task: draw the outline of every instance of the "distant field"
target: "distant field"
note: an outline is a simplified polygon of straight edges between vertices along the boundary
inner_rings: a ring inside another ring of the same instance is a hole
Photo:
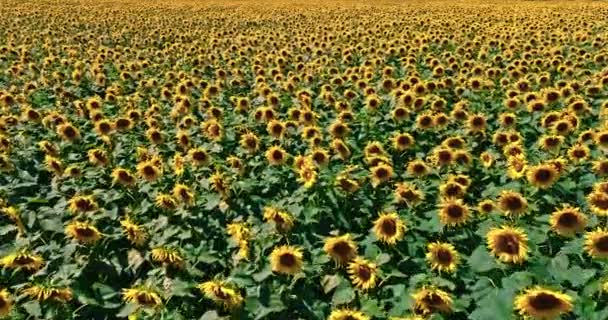
[[[260,319],[397,320],[608,319],[608,45],[608,3],[597,1],[376,1],[152,1],[0,1],[0,319]]]

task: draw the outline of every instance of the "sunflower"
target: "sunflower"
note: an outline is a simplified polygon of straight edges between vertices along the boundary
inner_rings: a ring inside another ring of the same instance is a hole
[[[6,268],[15,269],[22,269],[28,271],[37,271],[45,265],[45,261],[42,257],[38,255],[32,254],[26,251],[20,251],[8,255],[0,259],[0,265]]]
[[[592,168],[595,174],[599,176],[604,176],[608,175],[608,160],[597,160],[592,163]]]
[[[345,192],[349,193],[353,193],[359,190],[360,186],[359,182],[356,180],[350,178],[348,174],[340,173],[342,174],[337,175],[335,182],[335,184],[339,187]]]
[[[540,164],[540,165],[529,167],[527,170],[527,178],[530,184],[536,187],[544,189],[548,188],[556,182],[559,177],[559,173],[554,166],[547,164]]]
[[[458,253],[455,248],[452,244],[439,242],[435,242],[427,245],[426,259],[431,266],[432,270],[437,270],[440,272],[446,272],[450,273],[455,271],[458,263],[459,263],[459,257]]]
[[[93,225],[86,222],[74,221],[66,225],[65,231],[66,235],[74,239],[83,244],[92,244],[96,242],[101,238],[101,234],[97,228]]]
[[[441,196],[445,198],[461,198],[465,196],[467,188],[461,184],[454,181],[449,181],[440,185],[439,189],[440,193]]]
[[[141,246],[148,240],[148,235],[144,228],[136,223],[128,217],[120,221],[121,226],[127,238],[133,245],[137,246]]]
[[[278,146],[271,146],[265,153],[266,158],[270,165],[280,165],[285,163],[287,159],[288,155],[287,153],[282,147]]]
[[[414,310],[422,315],[426,315],[438,312],[443,313],[450,313],[452,310],[452,299],[448,293],[438,288],[432,287],[423,287],[413,294],[412,295],[414,302]]]
[[[174,197],[168,194],[160,193],[155,197],[155,203],[157,207],[167,210],[175,210],[177,207],[177,203]]]
[[[158,179],[162,174],[162,168],[158,166],[155,161],[149,160],[142,162],[138,163],[136,168],[139,176],[148,181],[152,182]]]
[[[0,288],[0,317],[2,317],[6,316],[11,312],[13,305],[13,301],[8,291],[7,290],[2,288],[1,290]]]
[[[487,121],[485,115],[481,114],[475,114],[473,115],[469,115],[466,124],[468,131],[472,133],[484,132],[486,128],[487,124]]]
[[[304,166],[298,170],[298,180],[302,183],[305,188],[309,188],[311,187],[316,183],[318,174],[316,170],[313,166],[306,165]]]
[[[417,159],[409,162],[406,169],[408,174],[412,176],[418,177],[422,177],[427,175],[430,171],[430,169],[426,163],[423,160]]]
[[[178,249],[174,248],[165,247],[157,247],[151,250],[151,256],[154,261],[158,263],[162,263],[162,264],[179,268],[183,266],[185,262],[183,258]]]
[[[367,290],[375,287],[377,278],[377,268],[376,264],[359,257],[357,257],[348,264],[347,271],[353,284],[357,287],[363,290]]]
[[[231,223],[226,226],[226,231],[231,238],[232,239],[237,242],[249,239],[251,235],[251,232],[249,228],[245,223],[241,222],[234,222],[236,223]]]
[[[185,160],[183,156],[179,153],[176,153],[173,157],[171,164],[175,175],[179,177],[180,177],[184,174],[185,170]]]
[[[488,214],[494,211],[495,209],[495,204],[492,200],[486,199],[481,201],[480,201],[477,206],[477,208],[478,212],[484,214]]]
[[[398,151],[403,151],[411,147],[415,144],[415,141],[412,135],[408,133],[396,133],[392,138],[392,144],[394,149]]]
[[[60,287],[55,287],[39,285],[35,285],[23,290],[23,294],[33,299],[40,301],[46,301],[51,300],[65,303],[71,301],[73,297],[73,293],[70,288]]]
[[[351,153],[350,149],[344,141],[336,138],[332,140],[331,145],[331,149],[343,160],[345,160],[350,157]]]
[[[57,158],[49,155],[45,155],[45,166],[47,170],[53,173],[58,176],[62,175],[63,173],[63,165],[60,159]],[[4,162],[6,162],[10,164],[8,160]]]
[[[172,193],[174,199],[176,199],[181,202],[188,206],[194,204],[195,199],[193,191],[187,186],[183,184],[179,183],[177,183],[174,187]]]
[[[507,175],[512,179],[517,179],[522,178],[525,174],[527,170],[527,161],[523,153],[515,156],[510,156],[507,158],[508,168]]]
[[[537,286],[537,287],[526,289],[524,292],[517,295],[514,302],[515,308],[521,316],[532,319],[545,320],[557,319],[563,314],[568,313],[573,309],[572,298],[569,296],[560,292],[548,289]]]
[[[48,141],[44,140],[43,140],[39,142],[38,141],[38,145],[41,150],[46,154],[50,156],[55,157],[59,156],[59,152],[58,147],[54,144]]]
[[[270,222],[274,224],[278,231],[283,232],[287,232],[292,228],[294,224],[294,220],[292,216],[287,212],[271,207],[265,207],[264,210],[264,219],[268,222]]]
[[[568,150],[568,157],[574,162],[581,162],[589,158],[590,153],[590,149],[585,145],[581,144],[575,144],[569,149]]]
[[[68,208],[71,212],[75,214],[80,213],[84,213],[93,212],[97,210],[98,206],[93,196],[88,196],[74,195],[68,202],[69,206]]]
[[[322,166],[326,166],[329,162],[330,158],[329,152],[326,150],[322,148],[315,148],[311,153],[309,157],[314,163],[315,164],[320,167]]]
[[[583,231],[585,228],[587,223],[587,219],[585,215],[581,212],[579,208],[573,207],[567,205],[562,208],[553,212],[550,218],[549,222],[553,231],[563,236],[574,236],[578,232]]]
[[[127,187],[131,187],[135,185],[136,181],[137,181],[135,176],[129,171],[127,169],[121,168],[115,168],[111,173],[113,184],[119,184]]]
[[[396,212],[389,213],[381,213],[379,217],[375,220],[373,228],[376,238],[382,242],[392,245],[396,244],[396,242],[402,239],[406,230],[406,225]]]
[[[596,190],[587,195],[586,199],[589,206],[592,212],[599,216],[608,216],[608,195],[607,193]]]
[[[557,151],[563,143],[565,139],[565,137],[564,136],[556,135],[547,135],[542,137],[539,141],[539,145],[543,150],[552,151]]]
[[[347,263],[356,257],[358,248],[351,235],[347,233],[341,236],[330,237],[325,240],[323,249],[336,263],[338,265],[343,265]]]
[[[146,136],[149,141],[154,144],[162,144],[164,140],[164,138],[163,133],[156,128],[149,128],[146,132]]]
[[[301,248],[287,245],[282,245],[284,246],[275,247],[270,255],[270,260],[272,268],[272,271],[283,274],[294,275],[298,273],[302,270],[303,264],[303,252]]]
[[[593,231],[590,231],[585,234],[585,249],[590,256],[594,258],[608,258],[608,230],[599,227]]]
[[[224,174],[220,170],[216,170],[209,178],[209,182],[212,188],[224,198],[228,196],[230,191],[230,186],[229,182]]]
[[[453,163],[455,159],[454,158],[454,154],[453,150],[443,147],[441,147],[434,150],[431,157],[434,163],[435,164],[440,167],[444,167],[449,165]]]
[[[597,146],[604,150],[608,150],[608,130],[602,130],[604,131],[597,132],[595,135],[595,142]]]
[[[339,310],[333,310],[330,314],[327,320],[370,320],[371,318],[362,312],[354,310],[348,309],[341,309]]]
[[[405,182],[395,184],[394,196],[397,203],[404,203],[411,207],[415,206],[421,202],[424,198],[424,193],[420,190],[414,185],[410,183]]]
[[[470,211],[468,206],[460,199],[449,198],[445,198],[440,201],[439,207],[439,217],[442,224],[449,226],[457,226],[466,223],[470,217]]]
[[[284,123],[278,120],[271,120],[267,125],[266,129],[269,135],[277,139],[282,139],[286,131],[286,127]]]
[[[511,216],[518,216],[523,214],[527,211],[528,205],[527,201],[520,193],[508,190],[503,190],[497,200],[499,209],[506,215]]]
[[[376,187],[382,183],[388,181],[392,178],[393,174],[393,167],[388,164],[384,163],[380,163],[370,169],[371,176],[372,186]]]
[[[198,147],[199,148],[194,148],[189,150],[188,152],[188,156],[192,164],[199,167],[201,166],[205,166],[209,164],[211,160],[211,158],[206,150],[202,148]]]
[[[162,305],[162,299],[157,291],[149,286],[141,285],[122,290],[122,297],[123,301],[145,307],[156,307]]]
[[[78,129],[72,125],[68,123],[63,123],[57,127],[57,134],[58,134],[65,140],[72,142],[77,140],[80,139],[80,133]]]
[[[244,300],[242,296],[235,287],[232,286],[223,281],[215,280],[210,280],[212,281],[207,281],[198,285],[198,289],[204,294],[206,298],[210,299],[224,308],[228,310],[232,310],[240,307]]]
[[[502,226],[497,228],[491,228],[489,232],[486,235],[487,245],[493,255],[497,257],[501,261],[507,263],[521,263],[527,260],[528,255],[527,236],[522,229],[506,226]]]

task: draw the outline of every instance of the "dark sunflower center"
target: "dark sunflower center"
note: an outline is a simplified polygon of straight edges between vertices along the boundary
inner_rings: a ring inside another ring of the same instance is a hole
[[[365,281],[365,282],[370,280],[372,273],[371,269],[368,267],[364,265],[360,265],[358,268],[357,272],[357,276],[363,281]]]
[[[556,308],[560,306],[561,302],[558,298],[551,294],[545,293],[539,293],[539,294],[531,298],[529,302],[532,307],[537,310],[545,311],[550,310]]]
[[[437,259],[440,264],[445,265],[449,265],[452,261],[452,255],[449,250],[443,249],[439,249],[436,254]]]
[[[452,154],[450,152],[446,151],[441,151],[443,152],[440,152],[438,156],[439,156],[439,160],[444,163],[448,162],[452,160]]]
[[[517,237],[511,234],[503,234],[498,237],[497,242],[497,248],[499,252],[510,254],[514,255],[519,253],[519,241]]]
[[[5,299],[1,298],[0,299],[0,310],[7,306],[8,304],[8,303]]]
[[[457,205],[452,205],[448,207],[447,212],[448,216],[449,216],[452,218],[460,218],[463,216],[464,212],[462,207]]]
[[[120,128],[125,128],[129,126],[130,125],[130,121],[126,119],[118,119],[116,125]]]
[[[85,237],[91,237],[95,235],[95,233],[92,229],[88,227],[83,227],[85,228],[80,228],[76,229],[76,232],[78,236]]]
[[[586,152],[584,150],[580,149],[577,149],[573,151],[573,154],[575,158],[582,158],[586,156]]]
[[[152,176],[156,173],[153,167],[151,166],[145,166],[143,169],[143,173],[147,176]]]
[[[397,230],[397,226],[396,222],[392,219],[389,219],[385,220],[381,223],[380,228],[383,234],[387,236],[392,236],[396,234]]]
[[[599,208],[604,210],[608,209],[608,197],[602,194],[598,194],[591,198],[591,203],[595,206]]]
[[[388,177],[388,170],[384,168],[377,168],[375,176],[381,179]]]
[[[457,196],[461,194],[462,188],[460,185],[456,184],[451,184],[453,185],[449,185],[446,189],[446,195],[452,197]]]
[[[396,109],[395,113],[396,117],[401,118],[405,116],[406,115],[406,111],[404,109],[400,108],[398,109]]]
[[[600,135],[598,139],[600,144],[604,145],[608,144],[608,134],[603,134],[601,135]]]
[[[274,150],[272,154],[272,158],[276,160],[282,160],[283,158],[283,153],[279,150]]]
[[[229,297],[229,295],[224,292],[221,288],[217,288],[214,292],[215,296],[219,298],[220,299],[227,300]]]
[[[333,252],[337,255],[343,258],[348,257],[351,253],[352,251],[350,246],[346,241],[342,241],[337,243],[332,247]]]
[[[154,302],[152,298],[148,295],[144,293],[141,293],[137,295],[137,302],[140,304],[146,305],[149,304],[153,304]]]
[[[292,267],[296,264],[296,260],[295,256],[290,253],[285,253],[280,256],[280,264],[286,267]]]
[[[318,163],[321,163],[325,161],[325,155],[323,153],[319,152],[318,152],[314,154],[313,155],[313,160]]]
[[[568,129],[569,127],[569,125],[567,123],[563,122],[556,124],[556,130],[562,132],[560,131],[564,131]]]
[[[602,236],[602,237],[596,240],[595,245],[596,249],[603,252],[608,252],[608,236]]]
[[[578,219],[577,215],[571,212],[565,212],[560,215],[558,219],[558,223],[559,225],[567,228],[571,228],[577,225],[578,223]]]
[[[89,201],[85,199],[80,199],[76,201],[76,206],[80,209],[85,211],[90,209],[91,207],[91,205]]]
[[[519,210],[523,208],[523,204],[521,200],[518,197],[512,196],[505,198],[504,202],[508,210],[513,211]]]
[[[423,126],[430,126],[432,122],[432,119],[429,117],[422,117],[420,120],[420,124]]]
[[[282,132],[283,131],[281,126],[279,125],[274,125],[271,129],[273,133],[273,134],[278,135],[280,135]]]
[[[410,144],[410,140],[409,137],[405,136],[400,136],[397,141],[399,145],[404,146],[406,146]]]
[[[547,182],[551,180],[553,175],[551,171],[547,169],[542,168],[542,169],[537,170],[535,174],[535,179],[540,182]]]
[[[486,203],[482,205],[482,209],[484,212],[488,212],[493,210],[493,205],[488,203]]]
[[[483,126],[485,122],[484,123],[484,119],[479,117],[475,117],[472,121],[473,126],[478,127],[479,127]]]
[[[559,143],[559,139],[555,138],[549,138],[547,139],[546,140],[546,145],[550,147],[554,147],[558,145]]]
[[[34,262],[34,260],[32,257],[26,256],[19,256],[14,259],[14,263],[20,265],[25,265],[30,264]]]
[[[102,132],[108,132],[110,129],[110,125],[106,123],[101,123],[99,127]]]
[[[413,171],[417,173],[424,173],[426,171],[424,166],[419,164],[418,164],[413,167]]]
[[[442,298],[437,294],[433,293],[429,293],[431,294],[426,295],[423,299],[424,302],[431,307],[436,306],[441,306],[444,302]]]
[[[74,128],[70,127],[66,127],[63,132],[64,132],[65,136],[69,138],[72,138],[76,136],[76,132]]]

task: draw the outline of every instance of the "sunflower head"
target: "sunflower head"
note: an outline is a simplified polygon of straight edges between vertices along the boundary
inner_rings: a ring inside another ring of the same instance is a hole
[[[449,226],[456,226],[461,225],[465,223],[469,220],[470,216],[470,211],[468,206],[461,199],[451,198],[445,198],[440,201],[439,208],[439,217],[442,224]]]
[[[371,178],[372,186],[376,187],[385,182],[389,181],[392,177],[394,172],[392,166],[386,163],[380,163],[370,169]]]
[[[455,248],[452,244],[439,242],[429,243],[427,247],[426,259],[430,265],[433,270],[437,270],[440,272],[446,272],[450,273],[455,271],[459,261],[459,257],[458,253]]]
[[[45,261],[41,256],[30,253],[26,251],[21,251],[14,253],[10,254],[0,259],[0,266],[13,269],[22,269],[29,272],[37,271],[45,265]]]
[[[270,255],[270,260],[273,271],[279,273],[283,274],[294,275],[298,273],[302,270],[303,264],[303,252],[301,248],[287,245],[282,245],[284,246],[275,247]]]
[[[113,183],[115,184],[119,184],[127,187],[131,187],[134,186],[137,180],[135,176],[130,172],[126,169],[122,168],[115,168],[112,172],[111,177],[112,175]]]
[[[549,222],[552,230],[559,234],[563,236],[573,236],[577,233],[585,229],[587,222],[587,217],[583,214],[579,208],[569,206],[565,206],[562,208],[552,213],[551,217]]]
[[[608,216],[608,193],[604,192],[600,190],[593,190],[586,198],[587,202],[592,212],[599,216]]]
[[[528,317],[534,319],[557,319],[561,315],[570,312],[573,307],[573,299],[569,296],[560,292],[539,287],[535,287],[528,289],[516,296],[514,303],[516,309],[521,316]]]
[[[602,228],[598,228],[593,231],[590,231],[585,234],[585,250],[591,257],[595,258],[599,258],[603,259],[608,258],[608,230]]]
[[[98,229],[93,225],[89,223],[85,222],[78,221],[74,221],[66,226],[65,231],[66,235],[71,238],[83,244],[92,244],[98,241],[102,236]]]
[[[1,290],[0,288],[0,317],[3,317],[8,315],[11,311],[13,307],[13,301],[8,291],[7,290],[2,288]]]
[[[177,207],[177,202],[175,198],[172,195],[163,193],[159,193],[155,198],[155,203],[157,207],[167,210],[175,210]]]
[[[526,199],[519,193],[514,191],[504,190],[500,195],[498,199],[497,198],[499,208],[503,213],[509,216],[518,216],[525,213],[528,207],[528,203]]]
[[[488,247],[493,255],[503,262],[508,263],[521,263],[527,260],[528,255],[527,236],[522,229],[506,226],[502,226],[497,228],[493,228],[487,233],[486,238]]]
[[[333,310],[330,314],[327,320],[370,320],[371,318],[362,312],[354,310],[348,309],[339,309],[337,310]]]
[[[123,289],[122,293],[122,297],[123,301],[141,306],[142,307],[157,307],[162,305],[162,299],[158,291],[149,286],[141,285],[126,289]]]
[[[287,153],[282,147],[278,146],[272,146],[266,151],[265,155],[268,162],[272,165],[279,165],[284,164],[287,160],[288,155]]]
[[[396,202],[402,204],[406,204],[411,207],[415,206],[421,202],[424,198],[424,193],[420,190],[414,185],[410,183],[406,182],[398,183],[395,186],[394,194]]]
[[[375,287],[377,278],[376,274],[377,272],[377,266],[373,263],[359,257],[358,257],[351,261],[348,265],[347,271],[353,284],[357,287],[363,290],[367,290]]]
[[[84,213],[93,212],[97,210],[98,206],[95,200],[92,196],[86,196],[76,195],[71,198],[68,202],[69,206],[69,210],[73,213]]]
[[[191,188],[186,185],[180,183],[176,183],[174,187],[172,192],[173,198],[187,205],[191,205],[193,204],[195,200],[194,193],[191,189]]]
[[[279,232],[288,232],[294,225],[294,220],[291,214],[285,211],[283,211],[273,207],[265,207],[264,210],[264,219],[268,222],[274,224],[276,228]]]
[[[553,165],[547,164],[540,164],[540,165],[529,167],[527,171],[527,178],[529,183],[536,187],[544,189],[548,188],[556,182],[559,177],[559,173]]]
[[[68,302],[72,300],[73,294],[71,288],[49,286],[43,285],[34,285],[30,287],[23,290],[23,294],[31,298],[35,299],[39,301],[46,301],[51,300],[61,302]]]
[[[133,245],[137,246],[141,246],[148,240],[148,235],[145,229],[141,225],[136,224],[131,218],[127,217],[120,221],[121,226],[127,238]]]
[[[151,256],[154,261],[158,263],[162,263],[164,265],[180,268],[186,263],[180,252],[177,248],[173,248],[161,246],[162,247],[157,247],[151,250]]]
[[[417,159],[409,162],[407,166],[407,173],[412,176],[418,177],[422,177],[427,175],[428,173],[429,175],[430,169],[429,167],[423,160]]]
[[[204,294],[206,298],[210,299],[216,303],[220,305],[227,310],[233,310],[239,308],[242,304],[244,300],[238,289],[230,285],[224,281],[214,280],[210,280],[212,281],[207,281],[198,285],[199,290]]]
[[[379,217],[375,220],[373,228],[376,238],[382,242],[392,245],[396,244],[399,240],[403,239],[406,229],[406,225],[396,212],[392,212],[388,213],[381,213]]]
[[[345,234],[341,236],[330,237],[326,239],[323,248],[326,253],[339,265],[344,265],[356,257],[357,253],[357,246],[350,234]]]
[[[428,315],[434,313],[447,313],[451,312],[452,308],[452,299],[448,293],[438,288],[432,287],[423,287],[413,294],[412,295],[414,302],[414,308],[415,312],[424,315]]]

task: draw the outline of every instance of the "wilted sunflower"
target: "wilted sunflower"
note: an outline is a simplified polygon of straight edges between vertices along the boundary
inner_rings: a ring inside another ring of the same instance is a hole
[[[149,160],[142,162],[138,163],[136,168],[139,176],[148,181],[152,182],[158,179],[162,174],[162,167],[159,167],[155,161]]]
[[[175,210],[177,207],[177,203],[174,197],[168,194],[160,193],[155,197],[155,203],[157,207],[167,210]]]
[[[240,307],[244,300],[243,298],[236,288],[228,284],[224,281],[214,280],[210,280],[212,281],[207,281],[198,285],[198,289],[209,299],[213,300],[217,304],[228,310],[232,310]]]
[[[411,295],[414,300],[414,310],[418,313],[426,315],[439,312],[440,313],[450,313],[452,310],[452,299],[448,293],[438,288],[432,287],[424,287],[420,289],[415,293]]]
[[[0,266],[7,268],[14,269],[22,269],[28,271],[37,271],[45,265],[45,261],[42,257],[38,255],[32,254],[26,251],[20,251],[18,252],[12,253],[0,259]]]
[[[505,215],[512,216],[518,216],[525,213],[528,207],[528,202],[520,193],[508,190],[501,191],[501,193],[498,199],[497,198],[499,208]]]
[[[579,208],[573,207],[567,205],[562,208],[553,212],[549,221],[551,226],[552,230],[559,234],[563,236],[574,236],[578,232],[583,231],[585,228],[587,223],[587,219],[585,215],[581,212]]]
[[[270,260],[272,268],[272,271],[283,274],[294,275],[298,273],[302,270],[303,264],[303,252],[301,248],[293,246],[287,245],[282,245],[284,246],[275,247],[270,255]]]
[[[445,198],[440,201],[439,207],[439,217],[442,224],[449,226],[455,226],[460,225],[465,223],[469,220],[470,216],[470,211],[468,206],[461,199],[449,198]]]
[[[98,241],[102,236],[98,229],[93,225],[86,222],[74,221],[69,224],[65,227],[65,232],[67,236],[72,238],[83,244],[92,244]]]
[[[11,312],[13,305],[13,301],[8,291],[7,290],[2,288],[1,290],[0,288],[0,317],[2,317],[6,316]]]
[[[136,181],[137,181],[135,177],[131,172],[126,169],[122,168],[115,168],[112,172],[111,176],[113,180],[112,180],[114,184],[119,184],[124,186],[131,187],[135,185]]]
[[[570,312],[572,310],[573,306],[571,297],[560,292],[544,288],[537,286],[537,287],[526,289],[524,292],[517,295],[514,302],[515,308],[521,316],[528,317],[532,319],[543,320],[549,320],[558,319],[562,314]]]
[[[184,259],[180,253],[178,249],[174,248],[164,247],[157,247],[151,250],[151,256],[154,261],[158,263],[161,263],[165,265],[181,268],[185,263]]]
[[[58,176],[62,174],[63,174],[63,165],[60,159],[57,158],[49,155],[45,155],[45,167],[51,172]],[[9,165],[10,165],[8,158],[5,162]]]
[[[123,231],[126,235],[129,241],[136,246],[141,246],[147,241],[148,237],[147,233],[143,227],[137,224],[128,217],[120,221]]]
[[[396,244],[396,242],[402,239],[406,230],[406,225],[396,212],[389,213],[381,213],[379,217],[375,220],[373,228],[376,238],[382,242],[392,245]]]
[[[162,299],[157,291],[149,286],[140,285],[134,287],[122,290],[122,297],[123,301],[145,307],[156,307],[162,305]]]
[[[75,214],[80,213],[94,212],[99,208],[93,196],[86,196],[74,195],[68,202],[70,211]]]
[[[353,259],[357,256],[357,245],[353,240],[351,235],[347,233],[341,236],[329,237],[325,240],[323,249],[336,263],[338,265],[343,265],[347,263]]]
[[[439,242],[435,242],[427,245],[426,259],[431,266],[432,270],[437,270],[440,272],[454,272],[459,262],[459,256],[457,251],[452,244]]]
[[[349,263],[347,269],[348,273],[353,284],[357,287],[363,290],[367,290],[371,288],[375,287],[376,283],[377,273],[377,265],[360,257],[357,257]]]
[[[527,236],[522,229],[506,226],[502,226],[497,228],[492,228],[486,235],[487,245],[493,255],[497,257],[501,261],[507,263],[521,263],[527,260],[528,254]]]
[[[65,303],[71,301],[73,296],[72,290],[70,288],[60,287],[55,287],[39,285],[35,285],[23,290],[23,294],[33,299],[35,299],[41,302],[51,300]]]
[[[89,163],[90,163],[94,166],[107,166],[109,162],[109,159],[106,151],[96,148],[88,151],[88,157]]]
[[[327,320],[370,320],[371,318],[362,312],[354,310],[348,309],[341,309],[339,310],[333,310],[330,314]]]
[[[287,153],[282,147],[278,146],[271,146],[265,153],[266,158],[270,165],[280,165],[285,163],[287,159],[288,155]]]
[[[371,176],[372,186],[376,187],[382,183],[388,181],[392,178],[393,174],[393,168],[389,164],[383,163],[381,163],[371,168],[370,171]]]
[[[593,231],[588,231],[585,235],[585,244],[584,246],[586,251],[591,257],[596,258],[608,258],[608,230],[599,227]]]
[[[173,198],[189,206],[193,204],[195,200],[193,191],[187,186],[183,184],[179,183],[176,183],[173,189],[172,195],[173,193]]]
[[[596,190],[587,195],[586,199],[588,204],[590,208],[593,213],[599,216],[608,216],[608,194],[604,192],[598,191],[600,190]]]
[[[395,184],[394,196],[397,203],[404,203],[411,207],[415,206],[421,202],[424,198],[424,193],[411,183],[405,182]]]
[[[540,188],[545,189],[553,185],[559,178],[559,174],[555,167],[551,165],[547,164],[542,164],[535,166],[527,168],[527,178],[530,184],[536,187]]]
[[[278,231],[283,232],[287,232],[292,228],[294,224],[294,220],[292,216],[287,212],[271,207],[265,207],[264,210],[264,218],[266,221],[274,224]]]

